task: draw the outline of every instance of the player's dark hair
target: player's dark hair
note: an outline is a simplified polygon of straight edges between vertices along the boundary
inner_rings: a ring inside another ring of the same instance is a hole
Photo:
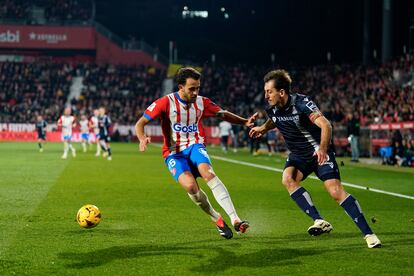
[[[277,69],[279,70],[274,70],[267,73],[264,77],[264,81],[265,83],[269,81],[274,80],[274,86],[277,90],[284,89],[286,93],[290,93],[292,80],[288,72],[285,70]]]
[[[195,80],[199,80],[201,77],[201,73],[199,72],[195,69],[191,67],[183,67],[185,68],[180,68],[177,72],[176,77],[175,75],[175,80],[178,86],[179,85],[185,85],[187,79],[190,78],[194,79]]]

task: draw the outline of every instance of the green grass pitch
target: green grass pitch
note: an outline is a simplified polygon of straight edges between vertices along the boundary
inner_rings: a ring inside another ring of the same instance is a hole
[[[360,202],[367,218],[384,245],[379,249],[369,249],[353,222],[325,191],[321,182],[311,179],[304,182],[321,214],[334,226],[334,231],[325,236],[311,237],[305,232],[312,221],[297,208],[281,184],[281,174],[277,172],[234,164],[212,158],[214,169],[227,187],[240,216],[250,221],[251,227],[246,235],[227,240],[220,237],[210,219],[190,201],[182,188],[173,181],[163,161],[158,144],[150,146],[148,152],[139,154],[137,144],[113,144],[113,160],[109,161],[93,156],[94,152],[82,153],[77,143],[78,157],[61,160],[62,144],[47,143],[43,153],[38,153],[36,143],[0,143],[0,274],[61,275],[208,274],[248,275],[309,274],[410,274],[414,273],[414,200],[346,187]],[[345,160],[345,166],[341,167],[342,179],[347,182],[407,195],[414,196],[414,170],[385,167],[374,165],[351,164]],[[76,212],[83,204],[93,203],[102,210],[102,223],[93,229],[81,229],[75,221]],[[252,156],[243,151],[224,155],[228,158],[279,168],[283,167],[284,161],[281,157]],[[200,181],[201,186],[208,194],[213,205],[222,212],[206,185]],[[218,148],[208,147],[210,156],[224,156]],[[376,224],[370,221],[375,216]]]

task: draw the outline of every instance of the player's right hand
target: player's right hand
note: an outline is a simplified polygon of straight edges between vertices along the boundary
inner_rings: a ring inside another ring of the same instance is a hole
[[[252,138],[258,138],[262,137],[264,133],[261,129],[261,127],[253,127],[249,132],[249,136]]]
[[[258,112],[254,113],[250,118],[249,116],[248,120],[245,125],[246,126],[250,128],[252,128],[254,126],[254,122],[255,122],[258,116]]]
[[[151,138],[149,137],[145,137],[144,139],[140,140],[139,149],[142,152],[146,151],[147,147],[147,143],[148,145],[151,141]]]

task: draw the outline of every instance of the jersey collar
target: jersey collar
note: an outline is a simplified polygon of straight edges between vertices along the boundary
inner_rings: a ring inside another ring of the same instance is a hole
[[[190,104],[184,100],[183,100],[180,96],[178,91],[174,93],[177,99],[182,103],[186,105]]]
[[[289,94],[288,96],[288,100],[286,104],[283,108],[283,110],[287,110],[288,109],[295,104],[296,98],[296,94]]]

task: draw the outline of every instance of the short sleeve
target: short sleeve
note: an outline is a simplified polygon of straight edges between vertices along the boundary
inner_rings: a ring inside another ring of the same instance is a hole
[[[313,123],[315,120],[323,115],[316,104],[311,100],[306,97],[298,106],[299,108],[300,106],[300,112],[308,116],[311,122]]]
[[[155,119],[163,113],[165,113],[168,107],[168,105],[169,101],[167,96],[165,96],[163,97],[158,99],[149,106],[145,111],[143,115],[146,118],[151,121]]]
[[[210,100],[209,98],[203,97],[203,104],[204,106],[203,117],[212,117],[216,115],[221,109],[222,111],[221,107],[220,107]]]

